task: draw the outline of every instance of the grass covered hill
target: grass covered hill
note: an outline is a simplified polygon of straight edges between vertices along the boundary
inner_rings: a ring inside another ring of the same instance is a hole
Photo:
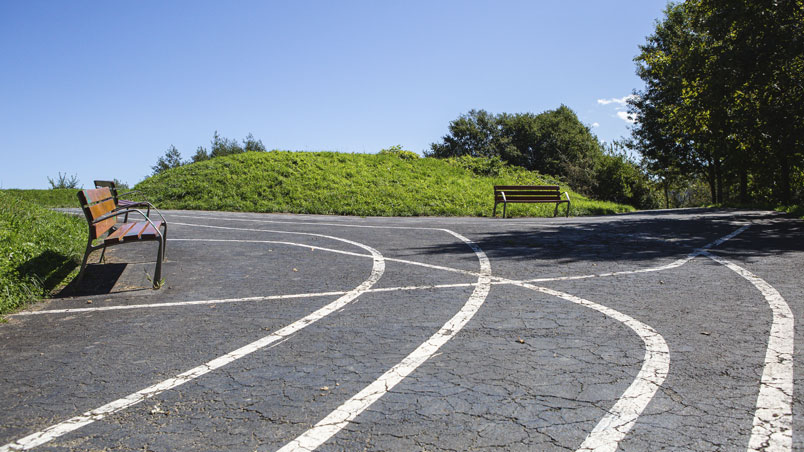
[[[500,161],[467,157],[448,159],[422,158],[406,151],[375,154],[351,154],[328,152],[302,152],[273,151],[269,152],[248,152],[211,159],[166,170],[139,183],[135,188],[147,191],[150,200],[163,209],[182,209],[374,216],[490,216],[493,208],[493,184],[556,184],[552,178],[516,167],[508,167]],[[635,210],[630,206],[591,200],[570,191],[573,215],[608,214]],[[515,216],[551,216],[554,206],[550,204],[509,206],[509,213]]]

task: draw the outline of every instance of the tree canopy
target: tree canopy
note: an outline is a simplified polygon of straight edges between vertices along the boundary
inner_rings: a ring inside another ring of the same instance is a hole
[[[467,155],[475,157],[498,157],[510,164],[563,178],[577,190],[591,194],[594,184],[594,173],[599,159],[602,154],[597,139],[570,108],[563,105],[558,108],[538,114],[528,113],[513,113],[492,114],[482,110],[472,110],[449,123],[449,134],[442,137],[442,142],[432,144],[428,156],[443,158]]]
[[[761,200],[788,204],[804,195],[804,24],[804,0],[778,0],[774,2],[755,2],[748,0],[689,0],[681,4],[670,4],[654,32],[639,49],[637,73],[645,83],[644,89],[636,93],[630,103],[630,111],[637,121],[633,131],[634,143],[643,156],[647,169],[666,186],[696,174],[708,180],[712,202]]]

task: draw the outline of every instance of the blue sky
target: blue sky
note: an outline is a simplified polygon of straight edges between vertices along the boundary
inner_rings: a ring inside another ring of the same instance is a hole
[[[0,188],[48,188],[47,177],[55,178],[59,172],[77,176],[85,188],[95,179],[118,179],[133,185],[148,176],[154,163],[172,143],[188,159],[199,145],[207,147],[214,132],[239,141],[250,132],[270,149],[373,153],[396,144],[420,153],[446,134],[449,121],[474,108],[494,112],[541,112],[566,104],[604,141],[629,135],[621,100],[643,84],[635,74],[634,57],[666,7],[665,0],[625,1],[343,1],[109,2],[8,0],[0,2],[0,156]]]

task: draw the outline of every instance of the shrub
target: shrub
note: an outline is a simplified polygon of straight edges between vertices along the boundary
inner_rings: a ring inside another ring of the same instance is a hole
[[[79,180],[76,174],[68,177],[67,172],[63,174],[59,171],[57,180],[55,181],[49,177],[47,177],[48,181],[51,186],[51,189],[74,189],[78,188]]]
[[[402,159],[410,160],[411,159],[417,159],[421,157],[414,152],[403,149],[401,145],[394,145],[389,148],[380,150],[378,155],[392,155]]]

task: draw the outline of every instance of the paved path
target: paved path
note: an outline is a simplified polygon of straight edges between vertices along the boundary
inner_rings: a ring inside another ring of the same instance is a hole
[[[804,450],[801,398],[797,396],[801,362],[799,319],[804,318],[804,223],[766,212],[686,210],[571,219],[369,218],[165,211],[170,226],[164,289],[148,290],[155,243],[113,247],[109,265],[90,267],[82,296],[53,299],[12,317],[0,329],[0,450],[362,450]]]

